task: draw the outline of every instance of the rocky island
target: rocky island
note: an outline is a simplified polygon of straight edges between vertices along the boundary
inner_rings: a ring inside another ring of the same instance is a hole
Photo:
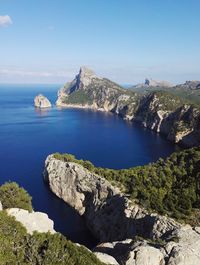
[[[127,120],[140,123],[141,125],[164,135],[170,141],[189,147],[195,146],[200,144],[200,108],[192,103],[185,100],[183,98],[173,94],[168,91],[157,90],[146,94],[140,94],[132,90],[128,90],[123,88],[119,85],[105,78],[101,78],[95,75],[94,72],[84,67],[83,66],[72,82],[66,84],[58,92],[57,106],[64,107],[88,108],[97,110],[113,112]]]
[[[34,99],[34,106],[37,108],[43,109],[44,108],[50,108],[52,106],[50,101],[45,96],[41,94],[37,95]]]

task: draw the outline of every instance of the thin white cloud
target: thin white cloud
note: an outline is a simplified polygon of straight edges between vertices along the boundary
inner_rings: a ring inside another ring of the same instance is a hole
[[[26,76],[33,77],[66,77],[66,72],[59,71],[51,72],[28,71],[24,70],[7,69],[0,69],[0,75],[12,75],[24,77]]]
[[[11,25],[13,23],[11,17],[7,15],[3,16],[0,16],[0,27],[5,27]]]

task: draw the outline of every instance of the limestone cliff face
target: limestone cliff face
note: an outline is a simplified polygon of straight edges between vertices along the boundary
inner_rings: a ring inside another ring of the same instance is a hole
[[[88,226],[96,237],[101,241],[114,241],[128,238],[132,238],[137,235],[147,238],[156,239],[164,237],[167,233],[172,231],[180,225],[171,219],[155,214],[150,214],[144,209],[131,201],[115,187],[113,187],[110,183],[100,176],[90,172],[77,163],[63,161],[55,159],[53,155],[51,155],[46,159],[44,176],[49,185],[50,189],[60,198],[62,199],[85,217]]]
[[[190,105],[185,104],[178,98],[165,92],[153,92],[147,95],[140,96],[136,93],[125,89],[107,79],[98,77],[90,70],[84,68],[81,68],[79,73],[71,83],[67,83],[58,93],[57,106],[64,107],[71,107],[88,108],[105,111],[110,111],[119,115],[125,119],[138,122],[143,126],[155,131],[156,132],[164,134],[169,140],[190,147],[195,146],[200,144],[200,110]]]
[[[119,189],[114,187],[106,180],[100,176],[90,172],[79,164],[72,162],[66,162],[55,159],[52,154],[46,158],[44,176],[51,190],[60,198],[79,212],[84,217],[89,228],[101,243],[94,251],[97,252],[97,256],[112,261],[111,264],[164,265],[186,265],[200,264],[200,227],[193,228],[188,225],[182,225],[167,217],[153,213],[149,213],[140,206],[129,200]],[[143,238],[135,237],[138,236]]]
[[[160,93],[153,93],[143,98],[141,101],[137,111],[135,114],[135,121],[140,122],[143,126],[155,131],[163,134],[171,141],[177,143],[182,144],[189,147],[196,146],[200,144],[200,110],[190,105],[183,104],[179,99],[171,97],[168,95]]]
[[[45,108],[50,108],[52,106],[50,102],[46,97],[41,94],[37,95],[34,99],[34,106],[37,108],[42,108],[40,109]]]

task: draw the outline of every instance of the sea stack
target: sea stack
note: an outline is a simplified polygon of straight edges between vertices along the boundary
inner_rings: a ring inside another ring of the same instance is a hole
[[[34,99],[34,106],[37,108],[50,108],[52,106],[50,100],[49,102],[48,98],[41,94],[37,95]]]

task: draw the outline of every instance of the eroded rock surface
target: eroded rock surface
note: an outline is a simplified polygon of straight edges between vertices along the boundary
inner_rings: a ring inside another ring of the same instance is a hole
[[[51,103],[44,95],[40,94],[38,95],[34,98],[34,106],[37,108],[42,108],[40,109],[45,108],[50,108],[52,106]]]
[[[24,227],[26,228],[28,233],[31,234],[35,231],[43,233],[44,232],[46,232],[55,233],[54,226],[54,222],[50,219],[49,219],[47,214],[40,212],[31,212],[31,213],[26,210],[17,208],[11,208],[6,210],[8,214],[15,217],[17,221],[21,222]]]
[[[49,184],[51,190],[59,197],[79,212],[85,219],[89,228],[101,243],[93,250],[103,259],[112,256],[118,264],[132,265],[196,265],[200,264],[200,227],[193,228],[188,225],[182,225],[178,223],[170,218],[156,214],[149,213],[140,206],[134,203],[102,177],[90,172],[79,164],[71,162],[66,162],[55,159],[53,155],[49,155],[45,163],[45,170],[44,175],[45,179]]]
[[[56,159],[51,155],[46,159],[45,166],[45,170],[44,175],[46,180],[49,184],[50,189],[60,198],[62,199],[84,216],[89,227],[93,233],[101,242],[122,240],[128,238],[133,238],[137,236],[154,239],[165,238],[168,234],[172,232],[177,228],[182,226],[173,220],[173,219],[158,215],[159,214],[148,213],[145,209],[129,200],[125,195],[120,192],[118,188],[114,187],[107,181],[103,178],[95,174],[90,172],[77,163],[67,162]]]

